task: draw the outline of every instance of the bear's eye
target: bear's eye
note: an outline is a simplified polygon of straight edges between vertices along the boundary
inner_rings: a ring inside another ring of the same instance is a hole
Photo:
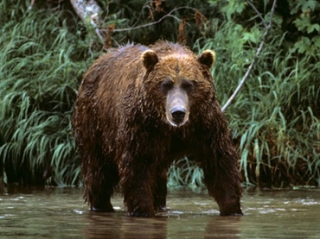
[[[174,82],[170,79],[166,78],[161,84],[161,90],[166,93],[167,92],[173,88]]]
[[[183,80],[181,84],[182,89],[183,89],[188,92],[189,92],[193,91],[194,87],[194,83],[192,81],[188,80]]]

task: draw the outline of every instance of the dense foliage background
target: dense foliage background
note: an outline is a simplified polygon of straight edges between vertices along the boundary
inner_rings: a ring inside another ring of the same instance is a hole
[[[97,1],[102,10],[99,25],[101,39],[96,33],[96,29],[76,16],[69,0],[53,1],[35,1],[31,8],[31,0],[2,0],[0,4],[0,138],[0,175],[4,183],[18,183],[22,185],[81,185],[80,163],[74,142],[70,122],[78,87],[83,74],[96,58],[111,47],[115,47],[130,42],[150,44],[159,39],[165,39],[187,45],[197,53],[207,48],[216,50],[217,60],[213,73],[221,106],[225,103],[239,83],[255,54],[269,21],[272,0],[237,1],[193,0],[186,1],[170,0],[159,0]],[[244,184],[265,187],[284,187],[298,185],[318,186],[320,182],[320,12],[320,3],[315,0],[278,0],[272,27],[268,35],[262,52],[247,82],[226,112],[235,142],[239,150],[240,158],[239,164],[243,177]],[[172,186],[182,184],[201,185],[202,171],[192,162],[187,159],[180,159],[170,168],[168,184]]]

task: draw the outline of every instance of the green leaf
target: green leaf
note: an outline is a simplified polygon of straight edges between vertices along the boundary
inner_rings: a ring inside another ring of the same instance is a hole
[[[246,3],[245,1],[231,0],[230,0],[228,4],[222,8],[222,13],[223,11],[226,15],[228,20],[231,20],[231,16],[235,13],[240,13],[244,10]]]
[[[304,17],[296,19],[294,22],[299,31],[305,30],[307,28],[311,25],[310,20],[310,18],[305,16]]]
[[[311,25],[307,27],[307,32],[310,33],[311,33],[315,30],[319,32],[320,28],[320,25],[318,24],[311,24]]]
[[[302,37],[300,40],[295,43],[294,47],[299,53],[303,53],[308,52],[310,51],[311,43],[310,39],[306,37]]]
[[[300,4],[302,7],[302,11],[305,12],[309,10],[310,8],[313,12],[314,11],[317,4],[317,1],[315,0],[300,0],[298,4]]]
[[[317,6],[318,2],[317,0],[300,0],[296,1],[289,1],[289,4],[291,8],[290,14],[295,14],[299,12],[301,8],[302,13],[303,12],[308,12],[309,10],[314,11]]]
[[[315,47],[320,48],[320,36],[316,36],[312,38],[313,44],[314,42]]]

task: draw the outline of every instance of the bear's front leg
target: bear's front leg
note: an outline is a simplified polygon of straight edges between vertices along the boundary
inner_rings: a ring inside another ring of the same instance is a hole
[[[138,160],[129,162],[122,166],[122,168],[120,176],[121,180],[120,182],[122,190],[122,194],[124,195],[124,202],[127,208],[129,216],[144,217],[153,217],[155,214],[153,203],[153,188],[154,180],[150,174],[150,168],[147,160],[141,160],[141,158]]]
[[[167,186],[167,170],[165,167],[161,167],[161,165],[157,165],[156,167],[155,174],[156,176],[155,183],[156,181],[155,186],[153,190],[153,197],[154,203],[153,203],[155,211],[164,211],[166,210],[166,206]]]
[[[240,183],[240,174],[237,168],[237,163],[236,161],[237,157],[236,153],[230,153],[235,151],[230,149],[230,151],[222,154],[218,153],[214,160],[207,158],[205,163],[204,170],[204,181],[208,189],[209,195],[215,198],[219,206],[221,216],[234,215],[243,215],[241,210],[240,199],[242,190]]]
[[[238,176],[235,171],[233,175],[228,172],[224,171],[224,169],[219,168],[213,172],[215,173],[213,175],[212,171],[204,170],[204,180],[208,190],[210,196],[214,197],[217,202],[219,206],[220,214],[221,216],[236,215],[243,215],[241,209],[240,200],[241,194],[241,190],[240,183],[238,180],[239,176]]]

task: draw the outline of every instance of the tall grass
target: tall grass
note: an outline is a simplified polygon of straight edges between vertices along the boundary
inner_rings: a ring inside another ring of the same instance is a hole
[[[71,132],[70,120],[74,102],[76,98],[78,85],[83,73],[90,64],[92,59],[87,53],[90,45],[75,34],[71,34],[71,30],[66,21],[62,21],[64,12],[52,12],[48,10],[24,10],[25,1],[19,1],[22,10],[17,15],[18,8],[5,1],[0,3],[1,15],[8,17],[2,21],[0,41],[1,46],[0,61],[0,73],[1,77],[0,84],[0,155],[6,180],[10,182],[18,182],[22,184],[75,184],[79,182],[79,160],[75,150],[74,139]],[[88,59],[83,59],[85,55]]]
[[[167,185],[170,187],[186,186],[195,187],[203,187],[205,186],[203,182],[203,172],[194,161],[192,161],[187,158],[183,158],[176,161],[172,164],[168,171],[168,181]]]

